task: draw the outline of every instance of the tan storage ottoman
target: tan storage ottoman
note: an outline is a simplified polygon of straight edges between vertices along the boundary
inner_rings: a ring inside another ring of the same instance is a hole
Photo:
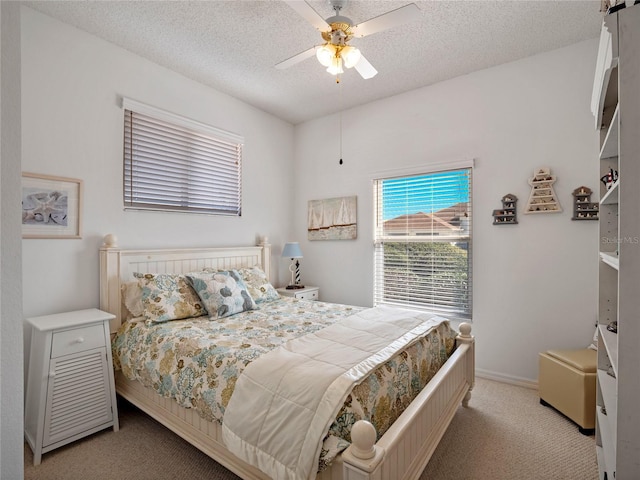
[[[578,350],[551,350],[539,354],[539,395],[541,404],[551,406],[578,424],[580,432],[587,435],[593,434],[595,426],[596,381],[597,351],[590,349],[582,349]]]

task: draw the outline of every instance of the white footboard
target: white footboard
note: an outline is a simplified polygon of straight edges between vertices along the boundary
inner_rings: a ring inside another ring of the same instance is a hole
[[[417,479],[423,471],[450,423],[460,403],[467,407],[475,380],[474,338],[470,335],[471,329],[470,324],[464,323],[459,326],[460,333],[457,338],[457,348],[454,353],[416,398],[375,445],[375,431],[372,425],[363,421],[357,422],[352,429],[352,444],[342,455],[344,473],[343,480],[402,480]]]
[[[474,384],[474,340],[470,333],[471,325],[462,323],[457,341],[458,346],[455,352],[405,411],[375,445],[376,436],[372,426],[360,421],[354,426],[353,443],[345,452],[334,461],[332,466],[318,475],[317,480],[386,480],[417,479],[425,467],[443,435],[461,402],[466,405]],[[267,480],[267,476],[255,468],[241,461],[227,451],[223,443],[219,424],[202,419],[192,410],[181,407],[174,400],[161,397],[136,381],[129,381],[119,371],[116,378],[116,391],[123,397],[212,458],[245,480]]]

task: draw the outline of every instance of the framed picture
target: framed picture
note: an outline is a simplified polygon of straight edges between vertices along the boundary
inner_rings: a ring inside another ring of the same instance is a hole
[[[356,196],[351,196],[317,200],[312,200],[308,202],[308,240],[347,240],[356,239],[357,235],[357,219]]]
[[[60,238],[77,239],[81,238],[82,214],[82,180],[23,172],[22,177],[22,238]]]

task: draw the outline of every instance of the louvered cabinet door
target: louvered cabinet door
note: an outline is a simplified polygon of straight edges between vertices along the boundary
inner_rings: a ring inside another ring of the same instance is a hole
[[[50,360],[50,368],[45,416],[45,425],[43,443],[44,448],[104,424],[112,422],[113,416],[110,390],[108,380],[108,367],[106,349],[103,347]]]
[[[110,342],[109,322],[115,315],[96,309],[87,309],[25,319],[32,328],[25,408],[25,437],[33,452],[33,464],[40,465],[43,454],[88,435],[110,427],[117,432],[119,427]]]

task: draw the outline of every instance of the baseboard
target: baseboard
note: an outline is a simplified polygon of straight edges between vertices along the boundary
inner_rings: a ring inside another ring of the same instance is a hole
[[[532,380],[519,377],[486,370],[480,369],[476,369],[475,373],[477,377],[523,387],[536,390],[538,389],[538,385],[537,381]]]

